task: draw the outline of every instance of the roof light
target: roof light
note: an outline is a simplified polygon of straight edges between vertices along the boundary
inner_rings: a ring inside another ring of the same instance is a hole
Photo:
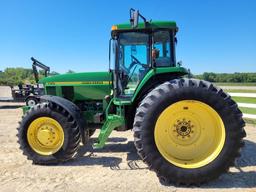
[[[111,29],[112,30],[117,30],[117,26],[115,25],[113,25]]]

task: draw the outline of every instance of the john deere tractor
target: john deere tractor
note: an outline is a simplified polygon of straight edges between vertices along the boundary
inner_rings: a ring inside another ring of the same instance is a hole
[[[177,26],[174,21],[148,21],[136,10],[130,9],[130,22],[112,26],[109,50],[110,60],[110,70],[106,72],[93,72],[66,74],[43,78],[38,82],[44,85],[45,95],[40,96],[40,101],[37,105],[24,107],[24,115],[18,129],[18,140],[22,151],[32,163],[45,165],[60,163],[74,158],[81,143],[86,144],[96,129],[100,129],[97,142],[93,144],[93,148],[102,148],[113,130],[121,131],[134,130],[134,144],[141,159],[148,165],[149,169],[155,171],[161,182],[189,185],[206,182],[216,178],[221,174],[227,171],[239,155],[241,147],[244,145],[243,138],[246,134],[243,128],[245,124],[242,118],[242,114],[237,105],[228,94],[211,83],[201,80],[183,77],[188,74],[188,70],[182,67],[176,61],[175,53]]]

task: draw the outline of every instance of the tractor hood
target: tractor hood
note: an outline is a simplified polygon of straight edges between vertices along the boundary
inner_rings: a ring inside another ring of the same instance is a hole
[[[47,77],[44,78],[39,80],[39,83],[46,85],[69,85],[88,84],[110,84],[111,78],[111,72],[85,72],[83,73],[73,73],[58,75]]]

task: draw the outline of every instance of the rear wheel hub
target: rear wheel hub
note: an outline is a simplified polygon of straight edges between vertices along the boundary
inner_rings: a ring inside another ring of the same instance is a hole
[[[207,165],[217,157],[223,148],[225,140],[225,128],[221,118],[215,110],[208,105],[202,102],[194,100],[184,100],[175,103],[166,108],[160,115],[156,123],[154,136],[157,147],[162,156],[171,163],[179,167],[186,168],[198,168]]]

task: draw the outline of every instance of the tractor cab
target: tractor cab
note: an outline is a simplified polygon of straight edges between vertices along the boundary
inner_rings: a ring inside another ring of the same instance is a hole
[[[132,12],[130,21],[131,23],[120,24],[112,26],[112,30],[111,34],[112,38],[111,48],[112,54],[111,61],[114,72],[114,92],[116,97],[121,98],[129,98],[133,97],[135,90],[149,71],[159,68],[172,68],[176,66],[175,49],[175,35],[178,29],[175,22],[167,21],[146,21],[146,19],[137,12]],[[141,16],[144,22],[138,23],[138,18]]]

